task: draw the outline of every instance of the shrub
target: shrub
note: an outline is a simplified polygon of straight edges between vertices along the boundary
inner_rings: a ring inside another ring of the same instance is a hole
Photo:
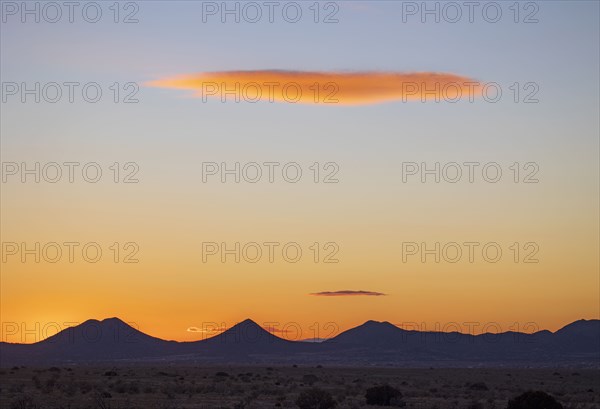
[[[319,381],[319,379],[316,375],[312,374],[305,374],[302,379],[302,382],[308,385],[312,386],[314,383]]]
[[[140,393],[140,388],[137,382],[130,382],[127,388],[127,392],[130,394],[136,394]]]
[[[80,392],[83,394],[85,394],[91,391],[92,389],[92,384],[88,382],[84,381],[83,381],[79,383]]]
[[[108,399],[112,396],[109,393],[105,392],[96,391],[95,394],[94,399],[95,403],[95,407],[99,409],[110,409],[111,407],[110,402],[106,399]]]
[[[32,375],[32,380],[34,383],[36,389],[40,389],[42,388],[42,384],[40,379],[38,375],[34,375],[33,377]]]
[[[56,379],[52,378],[50,378],[49,380],[48,378],[43,388],[43,392],[46,393],[52,393],[56,384]]]
[[[327,409],[334,408],[336,404],[332,396],[329,392],[317,388],[313,388],[302,392],[296,401],[297,406],[301,409]]]
[[[563,406],[554,398],[550,395],[542,391],[528,391],[520,395],[509,401],[507,409],[563,409]]]
[[[10,407],[12,409],[37,409],[38,407],[33,401],[31,397],[22,397],[12,402],[12,403]]]
[[[488,386],[483,382],[476,382],[469,385],[469,389],[474,390],[482,391],[486,391],[489,390]]]
[[[366,396],[367,404],[373,405],[384,406],[391,406],[392,403],[397,402],[402,398],[401,392],[397,389],[391,386],[386,384],[387,385],[375,386],[367,389]]]
[[[471,401],[466,407],[466,409],[484,409],[484,408],[483,404],[477,401]]]

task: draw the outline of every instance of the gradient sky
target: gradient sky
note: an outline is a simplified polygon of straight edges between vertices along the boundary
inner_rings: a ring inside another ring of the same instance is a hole
[[[2,162],[99,162],[105,172],[112,163],[137,162],[139,184],[112,183],[108,173],[100,183],[21,183],[13,178],[2,184],[2,242],[98,242],[105,249],[113,243],[137,242],[139,264],[112,263],[108,252],[100,262],[20,263],[16,257],[1,265],[1,323],[60,323],[115,316],[137,324],[142,331],[168,339],[191,340],[200,336],[185,329],[207,322],[224,322],[228,326],[249,317],[259,322],[299,323],[309,337],[311,323],[335,322],[341,331],[369,319],[421,323],[434,330],[435,323],[498,322],[505,331],[514,323],[535,322],[539,328],[554,330],[579,318],[599,318],[599,75],[599,3],[594,1],[541,1],[536,24],[515,24],[509,14],[496,24],[487,23],[477,14],[475,23],[421,23],[416,16],[402,23],[401,2],[339,2],[338,24],[316,24],[308,17],[297,23],[221,23],[217,17],[202,23],[202,2],[139,2],[138,24],[114,24],[107,18],[98,23],[23,24],[13,18],[1,24],[1,76],[3,82],[98,81],[106,92],[110,83],[139,83],[138,104],[113,104],[107,95],[98,103],[22,103],[15,97],[2,104]],[[450,103],[393,102],[364,106],[228,103],[191,97],[183,91],[144,86],[151,81],[194,72],[264,70],[335,71],[443,72],[501,84],[505,93],[499,104],[482,101]],[[306,173],[313,162],[336,162],[340,167],[337,184],[312,183],[308,172],[300,183],[202,183],[202,162],[298,162]],[[414,179],[402,184],[402,162],[498,162],[506,173],[513,162],[539,164],[538,184],[513,183],[508,172],[499,183],[419,183]],[[499,242],[505,251],[514,242],[536,242],[540,249],[537,264],[514,263],[508,252],[500,262],[421,263],[416,257],[402,263],[402,242],[466,242]],[[300,262],[221,263],[214,259],[202,264],[202,242],[299,242],[307,253]],[[314,242],[336,242],[340,248],[337,264],[313,263],[307,249]],[[539,84],[538,104],[514,103],[508,87],[515,82]],[[379,292],[386,296],[352,295],[326,298],[309,294],[343,290]]]

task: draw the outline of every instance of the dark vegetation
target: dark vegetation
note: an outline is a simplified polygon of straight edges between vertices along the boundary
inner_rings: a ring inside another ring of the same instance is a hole
[[[420,409],[600,409],[600,370],[512,369],[415,369],[393,368],[332,368],[325,366],[288,365],[284,367],[240,366],[201,367],[185,366],[90,367],[86,366],[38,368],[18,367],[0,370],[0,408],[21,409],[188,409],[196,408],[245,409],[286,408],[315,409],[355,409],[387,406]]]

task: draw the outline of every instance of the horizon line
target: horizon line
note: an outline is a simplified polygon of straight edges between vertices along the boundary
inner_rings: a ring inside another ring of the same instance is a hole
[[[387,321],[368,320],[360,324],[348,328],[335,334],[334,336],[328,338],[320,337],[303,337],[297,340],[292,340],[280,337],[275,333],[284,331],[271,331],[272,327],[265,326],[258,324],[255,320],[248,318],[237,322],[233,325],[224,329],[220,332],[212,334],[207,337],[195,340],[187,341],[180,341],[172,339],[165,339],[150,334],[139,329],[135,321],[126,321],[117,316],[99,319],[95,318],[91,318],[71,326],[65,328],[42,339],[32,342],[18,342],[0,341],[0,344],[23,345],[32,345],[43,342],[60,334],[66,331],[79,328],[88,323],[94,322],[99,324],[116,321],[131,329],[149,337],[168,342],[172,342],[184,344],[189,343],[202,342],[219,336],[229,332],[233,332],[234,329],[246,323],[252,325],[261,329],[270,335],[283,341],[303,343],[315,339],[319,339],[323,342],[327,341],[347,332],[364,326],[372,323],[382,325],[390,325],[402,331],[414,333],[451,334],[457,334],[475,337],[484,336],[509,334],[511,333],[515,334],[532,335],[546,332],[554,334],[573,324],[581,322],[591,322],[600,321],[600,318],[581,318],[563,325],[555,331],[547,329],[539,329],[533,332],[526,332],[510,330],[506,331],[473,333],[457,331],[449,331],[412,329],[408,329]],[[415,322],[405,322],[405,324],[418,324]],[[449,322],[446,324],[458,324],[455,322]],[[478,324],[472,321],[467,324]],[[193,331],[188,331],[189,327],[185,332],[195,332]],[[494,323],[489,321],[487,324]]]

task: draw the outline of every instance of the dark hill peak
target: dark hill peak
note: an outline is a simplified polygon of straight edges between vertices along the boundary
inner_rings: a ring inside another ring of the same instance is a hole
[[[367,327],[393,327],[397,329],[399,328],[387,321],[380,321],[370,320],[365,322],[362,326]]]
[[[290,345],[290,342],[271,333],[252,320],[246,319],[223,332],[202,342],[205,345],[210,348],[218,348],[217,352],[240,355],[251,353],[271,353],[276,352],[278,347]]]
[[[134,331],[138,331],[138,326],[134,323],[128,323],[116,317],[111,317],[100,320],[96,319],[90,319],[78,325],[70,327],[66,330],[82,330],[91,331],[96,330],[100,331],[105,330],[119,330]]]
[[[248,318],[244,320],[236,324],[236,325],[245,326],[256,327],[260,327],[260,325],[256,323],[256,322],[249,318]]]
[[[556,331],[556,333],[578,331],[589,329],[600,329],[600,320],[596,319],[592,319],[588,320],[584,319],[580,319],[569,324]]]
[[[106,318],[101,321],[103,323],[112,323],[123,324],[127,325],[126,322],[117,317],[109,317],[111,318]]]
[[[222,335],[226,335],[249,336],[258,336],[262,337],[268,335],[272,335],[272,334],[254,321],[250,319],[246,319],[240,322],[223,332]]]

